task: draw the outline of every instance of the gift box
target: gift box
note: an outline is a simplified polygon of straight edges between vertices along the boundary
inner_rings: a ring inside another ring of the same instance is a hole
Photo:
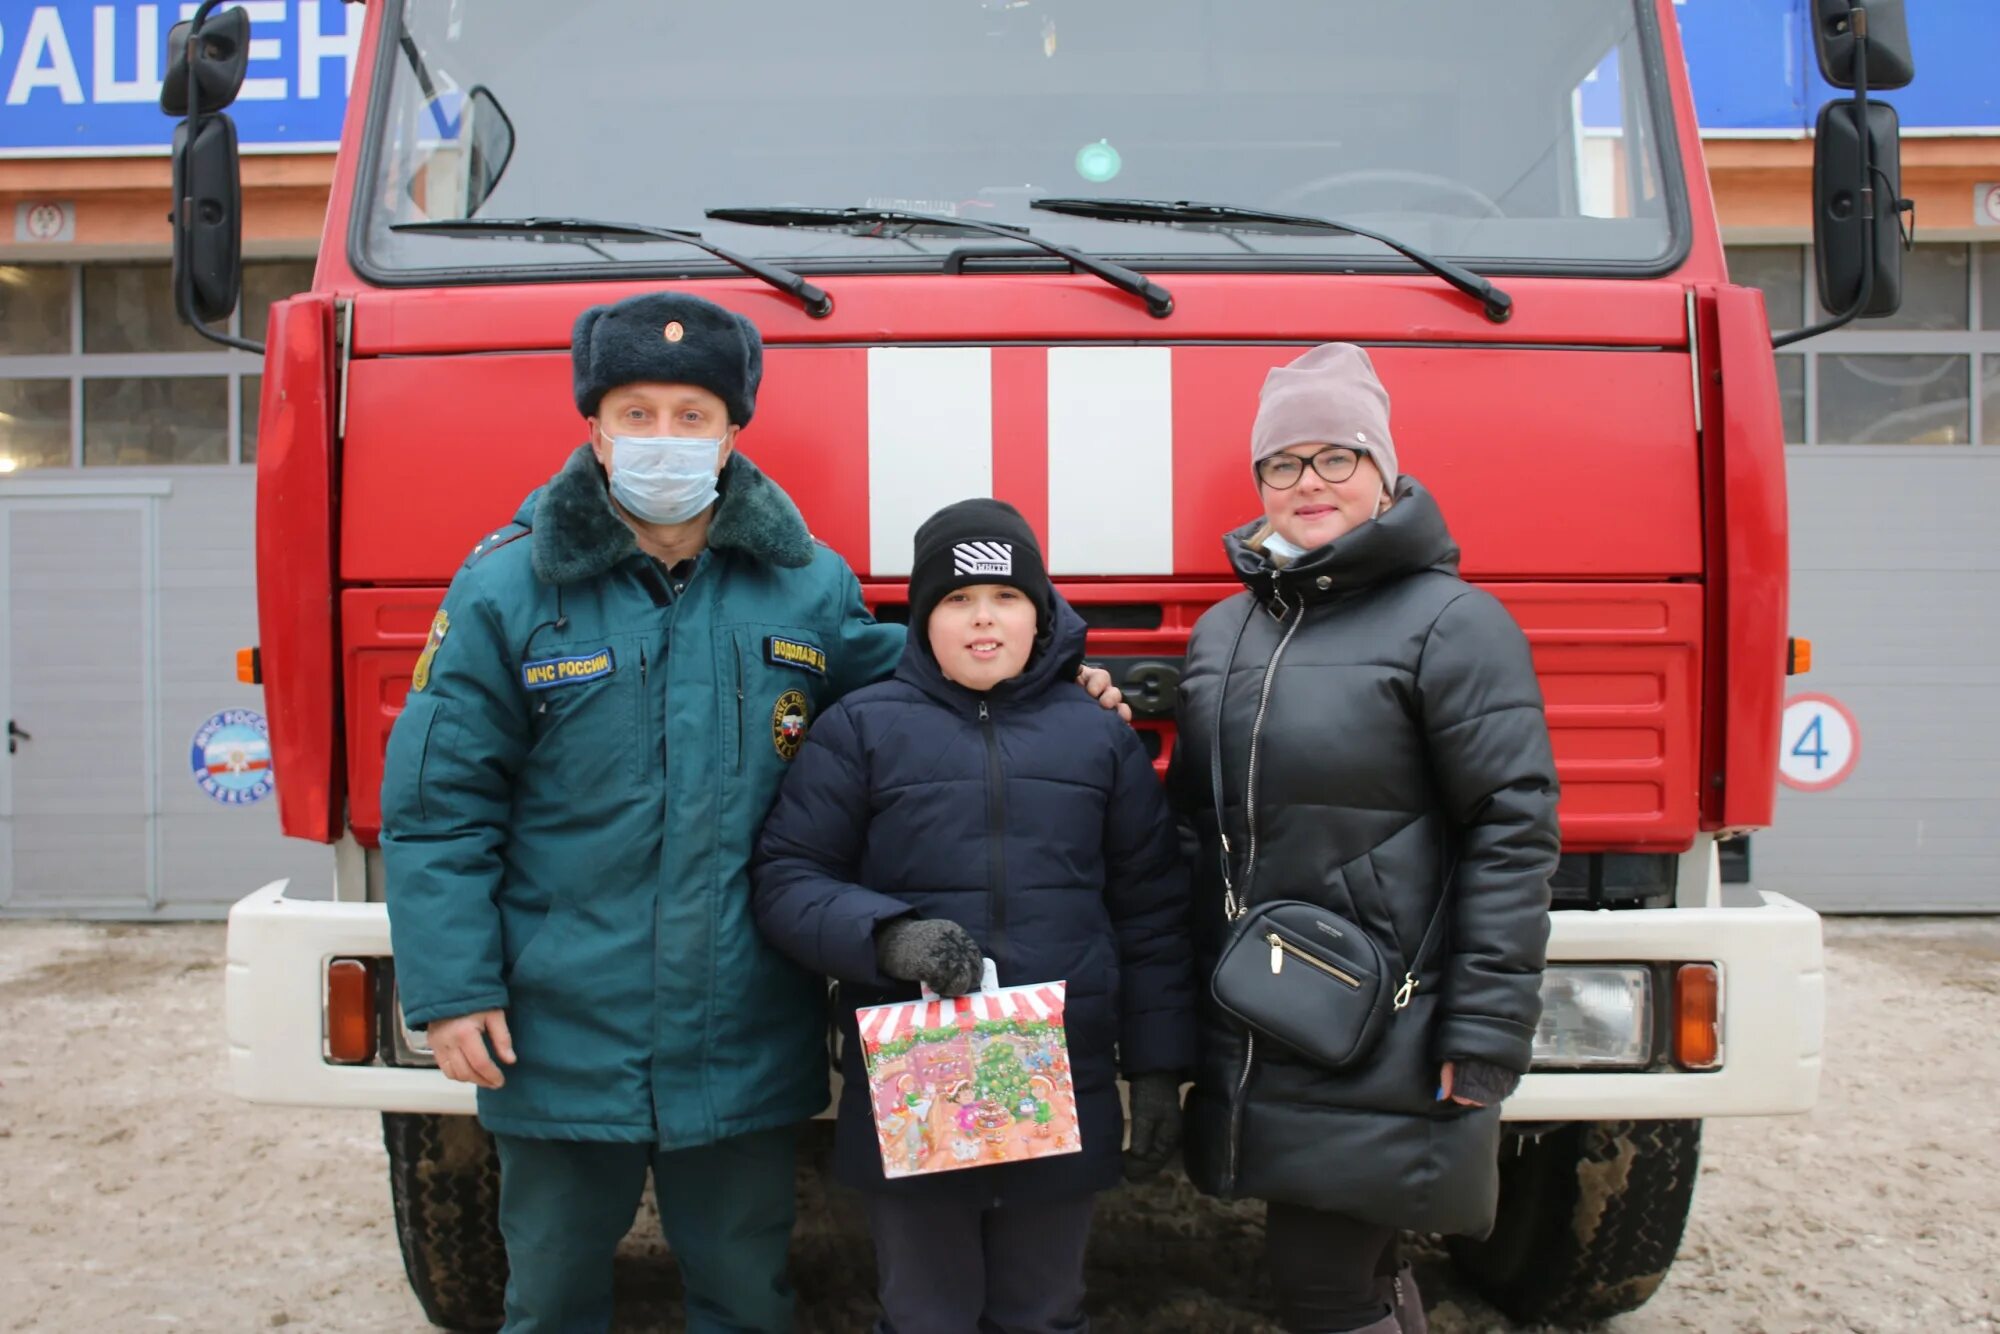
[[[1063,1017],[1066,983],[1059,981],[1002,988],[989,985],[976,994],[955,998],[932,998],[856,1010],[872,1109],[886,1177],[895,1178],[966,1169],[1079,1152],[1081,1144]]]

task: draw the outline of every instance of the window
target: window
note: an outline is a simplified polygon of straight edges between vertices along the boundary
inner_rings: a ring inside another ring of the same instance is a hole
[[[1779,354],[1776,359],[1777,376],[1779,385],[1785,442],[1795,444],[1806,443],[1806,430],[1804,357],[1797,355]]]
[[[241,297],[242,336],[261,343],[267,336],[269,307],[276,302],[310,289],[315,265],[310,261],[255,262],[246,266]]]
[[[522,41],[558,10],[542,0],[384,6],[381,65],[366,124],[370,170],[358,179],[359,259],[379,271],[477,281],[499,266],[540,273],[627,263],[694,274],[717,272],[715,261],[670,242],[609,241],[590,247],[392,230],[407,222],[577,214],[699,228],[709,240],[749,256],[816,265],[937,264],[972,241],[946,228],[765,227],[704,216],[709,209],[769,204],[898,207],[1016,225],[1094,253],[1180,267],[1406,267],[1364,237],[1077,217],[1029,207],[1035,197],[1191,199],[1342,219],[1385,231],[1436,255],[1612,273],[1646,272],[1672,258],[1681,230],[1679,159],[1658,143],[1672,109],[1651,71],[1660,65],[1656,0],[1273,0],[1117,0],[1032,4],[1025,0],[896,0],[859,6],[800,0],[695,5],[623,0],[561,6],[561,41]],[[672,139],[671,168],[608,127],[658,128]],[[699,67],[670,77],[611,75],[604,52],[626,70],[684,70],[689,52],[703,52]]]
[[[1969,326],[1968,246],[1960,245],[1923,245],[1904,253],[1902,260],[1902,305],[1894,315],[1866,321],[1866,327],[1877,331],[1898,330],[1966,330]],[[1827,316],[1818,303],[1816,277],[1813,288],[1814,320]]]
[[[1988,445],[2000,445],[2000,355],[1988,354],[1983,359],[1982,391],[1983,419],[1981,442]]]
[[[1781,351],[1776,360],[1788,444],[1961,446],[2000,444],[2000,245],[1924,244],[1903,256],[1903,303],[1895,316],[1853,323]],[[1727,251],[1732,280],[1764,291],[1771,328],[1783,331],[1826,316],[1819,306],[1810,249],[1800,246],[1741,246]]]
[[[257,356],[212,344],[180,323],[173,308],[170,264],[153,261],[73,265],[0,265],[0,474],[76,466],[224,465],[255,460],[261,364]],[[263,340],[270,303],[311,286],[312,261],[268,260],[245,265],[242,307],[226,327]]]
[[[65,379],[0,380],[0,476],[28,469],[68,466],[71,460],[70,382]]]
[[[82,268],[84,344],[85,353],[176,352],[200,352],[215,347],[180,321],[174,310],[170,266],[165,263],[87,265]]]
[[[1732,283],[1759,288],[1764,295],[1768,324],[1773,331],[1791,330],[1801,325],[1805,304],[1804,249],[1799,247],[1733,247],[1726,250],[1727,266]]]
[[[228,463],[228,381],[225,377],[119,378],[84,381],[84,464],[148,465]]]
[[[261,389],[262,375],[248,375],[241,377],[239,384],[240,403],[239,418],[241,425],[241,462],[253,464],[256,460],[260,417]]]
[[[61,355],[71,352],[71,288],[69,267],[55,265],[0,266],[0,356],[48,354]]]
[[[1981,304],[1982,314],[1980,326],[1983,330],[2000,331],[2000,244],[1987,244],[1979,247],[1979,260],[1976,271],[1982,298]]]
[[[1821,441],[1855,444],[1964,444],[1970,439],[1968,357],[1947,355],[1823,354],[1818,359],[1819,387],[1819,429]]]

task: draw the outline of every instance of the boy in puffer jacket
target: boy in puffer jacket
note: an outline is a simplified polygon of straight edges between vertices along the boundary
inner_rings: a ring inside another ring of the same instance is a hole
[[[1132,1130],[1126,1175],[1153,1173],[1175,1152],[1180,1134],[1179,1084],[1193,1057],[1193,980],[1188,887],[1167,805],[1136,733],[1070,686],[1084,653],[1085,623],[1050,585],[1032,529],[1011,505],[977,498],[946,507],[917,531],[907,648],[893,680],[851,693],[817,721],[763,830],[753,876],[757,922],[778,950],[840,982],[844,1085],[836,1134],[835,1174],[867,1193],[880,1274],[881,1334],[1083,1331],[1083,1256],[1094,1195],[1120,1176],[1121,1111],[1115,1080],[1121,1068],[1131,1087]],[[917,998],[919,981],[950,997],[978,987],[982,956],[996,960],[1001,985],[1067,980],[1066,1027],[1082,1143],[1081,1153],[892,1181],[883,1176],[855,1023],[856,1008]]]

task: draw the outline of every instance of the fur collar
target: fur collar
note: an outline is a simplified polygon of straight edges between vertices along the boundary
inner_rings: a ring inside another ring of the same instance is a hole
[[[639,551],[632,530],[612,507],[603,472],[588,446],[580,446],[550,482],[526,499],[516,521],[534,530],[533,563],[537,578],[548,584],[570,584],[600,576]],[[797,569],[812,563],[815,543],[791,498],[739,452],[723,467],[718,484],[720,496],[711,521],[707,546],[767,565]]]

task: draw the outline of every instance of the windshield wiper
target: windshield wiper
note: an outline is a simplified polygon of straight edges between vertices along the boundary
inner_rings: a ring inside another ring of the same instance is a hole
[[[792,271],[744,256],[711,243],[692,230],[574,218],[528,217],[449,219],[393,224],[391,231],[474,239],[515,238],[582,245],[607,259],[615,259],[596,243],[607,241],[665,241],[682,243],[706,252],[799,300],[808,316],[821,319],[831,313],[834,304],[826,292]]]
[[[854,235],[893,237],[924,229],[981,233],[1013,240],[1063,258],[1075,267],[1142,299],[1154,318],[1167,318],[1175,308],[1171,293],[1144,275],[1117,264],[1037,236],[1023,227],[898,209],[782,206],[707,209],[707,218],[741,225],[845,230]],[[894,233],[884,228],[901,228]]]
[[[1372,240],[1398,252],[1422,268],[1480,302],[1486,318],[1495,323],[1504,323],[1512,316],[1513,298],[1484,278],[1448,260],[1437,258],[1388,236],[1347,222],[1210,203],[1123,198],[1052,197],[1032,200],[1029,207],[1059,214],[1121,222],[1202,224],[1224,230],[1306,231],[1353,235]]]

